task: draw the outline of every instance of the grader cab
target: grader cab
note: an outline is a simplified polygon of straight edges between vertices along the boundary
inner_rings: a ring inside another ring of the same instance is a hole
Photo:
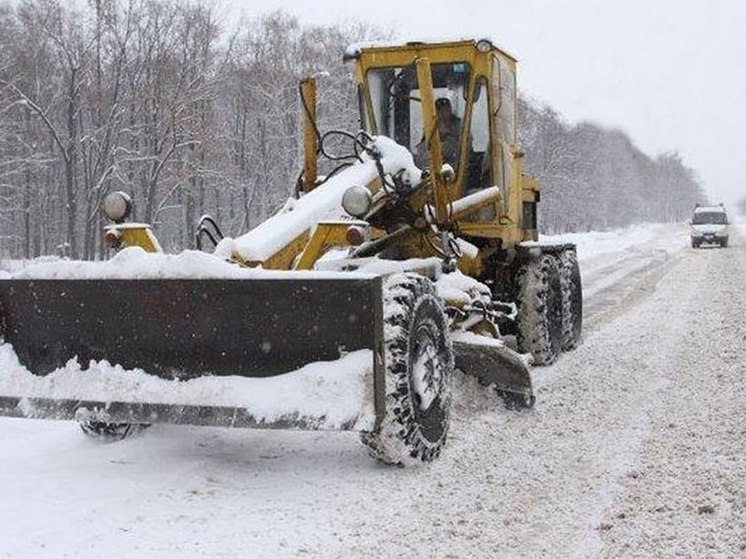
[[[359,132],[321,131],[317,128],[314,80],[301,82],[305,147],[304,170],[292,202],[257,227],[236,238],[224,238],[210,218],[201,220],[198,237],[214,240],[214,251],[164,255],[149,225],[127,222],[132,203],[124,193],[110,193],[103,209],[114,222],[105,233],[117,254],[108,262],[32,266],[0,281],[0,414],[78,420],[87,434],[102,437],[127,435],[141,426],[157,422],[249,427],[358,430],[373,456],[389,464],[432,460],[441,452],[448,431],[453,371],[456,367],[502,397],[510,408],[530,407],[535,403],[528,364],[550,364],[562,349],[571,349],[579,339],[582,317],[580,277],[573,245],[540,245],[537,230],[538,181],[525,175],[517,139],[515,60],[487,40],[350,47],[343,59],[354,64],[362,128]],[[318,156],[329,153],[323,144],[333,136],[350,141],[349,159],[323,177],[318,172]]]

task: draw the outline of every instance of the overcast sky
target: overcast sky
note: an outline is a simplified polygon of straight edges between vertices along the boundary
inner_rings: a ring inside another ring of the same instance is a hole
[[[525,95],[550,104],[571,123],[588,120],[625,131],[639,148],[651,155],[676,150],[699,175],[713,202],[733,203],[746,195],[746,0],[388,0],[322,0],[225,0],[233,22],[242,11],[248,18],[280,8],[305,23],[335,24],[351,20],[364,21],[392,31],[400,39],[488,37],[519,59],[519,86]]]

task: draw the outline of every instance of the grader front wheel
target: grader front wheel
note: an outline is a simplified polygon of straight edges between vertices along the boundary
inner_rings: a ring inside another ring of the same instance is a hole
[[[454,363],[453,351],[448,332],[448,323],[441,304],[432,284],[427,278],[411,275],[397,275],[389,278],[384,285],[384,300],[386,413],[383,421],[374,431],[362,433],[362,439],[374,457],[385,463],[405,465],[412,463],[431,461],[437,457],[445,443],[450,419],[451,395],[451,380]]]

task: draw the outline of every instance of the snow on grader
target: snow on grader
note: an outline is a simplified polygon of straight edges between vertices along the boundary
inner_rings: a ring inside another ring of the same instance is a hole
[[[362,130],[355,134],[339,131],[320,133],[316,124],[316,82],[309,78],[300,84],[304,126],[304,170],[295,195],[280,212],[238,238],[223,238],[216,223],[207,216],[198,224],[198,245],[212,240],[215,250],[164,256],[149,225],[127,222],[132,205],[125,193],[110,193],[103,208],[112,221],[105,234],[117,254],[106,262],[78,263],[65,275],[64,266],[29,268],[0,280],[0,325],[4,351],[18,358],[0,357],[0,412],[12,416],[78,420],[86,433],[99,437],[121,437],[154,422],[243,427],[357,430],[373,456],[386,463],[405,464],[437,458],[447,438],[454,369],[475,377],[513,409],[534,406],[529,364],[549,364],[579,341],[582,319],[582,296],[575,246],[539,244],[537,226],[538,181],[522,172],[522,154],[516,142],[516,60],[487,40],[350,47],[343,58],[355,66]],[[323,142],[334,136],[350,143],[349,159],[325,177],[318,174],[318,159],[327,153]]]

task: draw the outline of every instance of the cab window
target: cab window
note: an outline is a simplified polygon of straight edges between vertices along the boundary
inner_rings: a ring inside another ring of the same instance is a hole
[[[393,138],[396,142],[407,147],[412,153],[418,165],[423,166],[427,163],[423,131],[420,90],[415,65],[402,67],[378,68],[368,70],[366,77],[371,98],[372,113],[368,120],[376,124],[374,129],[379,134]],[[451,116],[448,120],[450,138],[448,158],[444,147],[444,159],[448,159],[452,166],[457,169],[461,144],[463,120],[466,109],[466,94],[470,76],[470,66],[465,62],[432,64],[433,90],[440,115],[447,113],[440,108],[449,108]],[[445,135],[441,129],[441,140]]]

